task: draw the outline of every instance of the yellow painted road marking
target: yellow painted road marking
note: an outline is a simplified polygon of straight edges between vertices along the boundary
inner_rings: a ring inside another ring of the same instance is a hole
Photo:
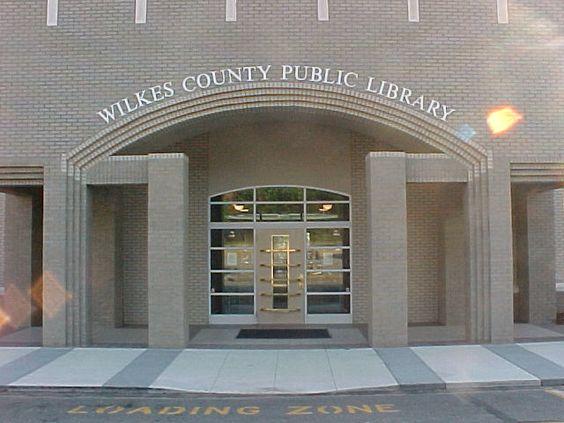
[[[285,414],[290,415],[310,415],[314,413],[310,411],[311,407],[312,406],[287,406],[288,412]]]
[[[343,413],[353,414],[360,413],[368,414],[377,413],[390,413],[399,412],[400,410],[396,409],[393,404],[375,404],[374,407],[364,404],[355,406],[349,405],[342,406],[332,405],[326,405],[316,406],[312,405],[306,406],[293,406],[291,405],[287,406],[287,410],[286,415],[291,415],[295,416],[300,415],[325,414],[330,414],[335,415]]]
[[[163,415],[178,415],[184,413],[186,410],[186,408],[182,406],[178,406],[170,407],[172,406],[168,406],[161,409],[158,414]]]
[[[182,415],[186,413],[189,415],[213,415],[226,416],[232,414],[236,414],[246,416],[253,416],[261,413],[261,409],[257,406],[248,406],[232,407],[234,406],[216,407],[212,406],[206,407],[196,406],[189,408],[180,405],[172,406],[143,406],[131,407],[116,405],[99,406],[95,407],[93,406],[89,407],[84,405],[79,405],[67,410],[67,414],[109,414],[123,414],[130,415],[137,414],[150,415],[154,413],[161,415]]]
[[[117,406],[111,405],[110,406],[100,407],[96,408],[96,413],[99,414],[116,414],[121,412],[125,410],[125,408],[121,406]]]
[[[66,411],[69,414],[87,414],[110,415],[116,414],[131,415],[152,415],[154,414],[172,416],[189,415],[209,416],[213,415],[218,416],[227,416],[235,414],[245,416],[255,416],[261,414],[261,408],[258,406],[195,406],[189,407],[182,405],[156,406],[142,405],[138,406],[110,404],[111,405],[93,406],[78,405]],[[366,404],[356,405],[336,405],[287,405],[283,411],[285,415],[292,416],[315,415],[363,414],[395,413],[401,411],[396,409],[394,404],[376,404],[370,405]]]
[[[88,412],[87,410],[86,412],[86,407],[84,405],[80,405],[76,407],[75,407],[67,412],[69,414],[87,414]]]
[[[559,390],[555,389],[547,389],[544,391],[559,398],[564,400],[564,391]]]

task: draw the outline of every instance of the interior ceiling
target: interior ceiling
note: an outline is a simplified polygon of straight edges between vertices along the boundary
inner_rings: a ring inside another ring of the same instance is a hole
[[[392,151],[404,151],[408,153],[441,153],[439,151],[403,132],[388,126],[376,123],[360,118],[322,110],[268,107],[260,109],[239,110],[231,112],[219,113],[178,124],[148,136],[116,153],[118,155],[128,155],[145,154],[166,151],[167,147],[205,133],[249,125],[262,125],[267,126],[273,123],[287,122],[292,123],[304,123],[350,130],[374,139],[381,146],[383,150],[388,149]]]

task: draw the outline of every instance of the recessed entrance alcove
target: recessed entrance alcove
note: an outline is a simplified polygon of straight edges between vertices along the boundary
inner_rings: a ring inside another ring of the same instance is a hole
[[[428,335],[434,341],[465,340],[467,279],[464,267],[466,244],[460,235],[464,230],[463,200],[467,173],[464,167],[433,148],[396,129],[330,113],[275,108],[222,114],[190,124],[180,124],[139,140],[89,170],[88,178],[92,201],[92,345],[122,344],[147,345],[152,297],[172,288],[162,279],[151,295],[150,256],[151,219],[166,219],[167,196],[162,197],[165,203],[155,205],[150,202],[152,177],[165,191],[177,180],[164,180],[167,171],[185,159],[186,184],[184,213],[181,219],[185,229],[185,248],[181,253],[186,267],[177,293],[184,298],[177,321],[167,323],[182,326],[186,320],[186,345],[238,345],[235,335],[240,327],[330,327],[337,335],[335,345],[367,345],[369,319],[387,318],[371,307],[371,295],[389,296],[391,292],[371,293],[370,280],[369,194],[367,190],[366,157],[370,152],[400,154],[407,163],[404,177],[406,286],[405,298],[389,298],[403,305],[413,343]],[[163,161],[160,174],[151,173],[152,162]],[[384,174],[378,182],[384,186],[389,183]],[[434,174],[443,164],[442,177]]]

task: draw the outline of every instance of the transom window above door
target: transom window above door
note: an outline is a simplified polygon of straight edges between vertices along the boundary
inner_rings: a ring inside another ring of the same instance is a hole
[[[269,186],[252,188],[233,191],[213,196],[210,200],[210,222],[215,223],[274,222],[299,222],[303,221],[314,222],[349,221],[350,211],[350,197],[344,194],[311,188],[285,186]]]

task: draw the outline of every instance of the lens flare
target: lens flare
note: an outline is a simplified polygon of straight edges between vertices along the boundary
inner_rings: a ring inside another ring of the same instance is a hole
[[[505,107],[503,108],[497,109],[489,113],[487,121],[488,126],[493,135],[499,135],[504,133],[514,127],[517,123],[523,119],[522,115],[510,107]]]
[[[42,308],[43,300],[43,283],[42,278],[38,278],[32,285],[30,293],[32,302],[36,307],[41,308]]]
[[[44,272],[43,277],[44,287],[48,287],[50,294],[47,300],[43,304],[43,312],[48,318],[52,318],[60,312],[64,308],[66,303],[72,299],[72,293],[66,291],[62,285],[51,272]]]
[[[10,322],[11,320],[9,316],[0,309],[0,329]]]

